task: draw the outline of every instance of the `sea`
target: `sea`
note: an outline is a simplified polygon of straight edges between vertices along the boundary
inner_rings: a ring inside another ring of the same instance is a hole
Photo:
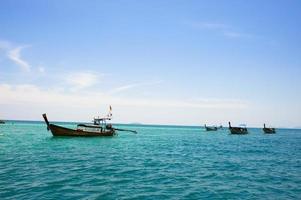
[[[203,127],[182,126],[136,125],[126,125],[116,124],[115,127],[139,131],[137,135],[129,132],[120,132],[114,137],[85,138],[65,137],[54,137],[46,129],[45,122],[10,121],[5,124],[0,124],[0,199],[125,199],[253,199],[301,199],[301,130],[295,129],[278,129],[276,134],[264,134],[260,128],[249,128],[249,135],[230,135],[228,129],[219,130],[215,132],[206,132]],[[57,123],[67,127],[75,127],[76,123]]]

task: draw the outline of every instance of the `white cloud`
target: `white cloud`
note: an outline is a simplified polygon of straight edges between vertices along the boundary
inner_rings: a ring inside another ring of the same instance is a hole
[[[221,23],[205,22],[186,22],[186,24],[195,28],[204,29],[212,29],[210,30],[222,29],[222,30],[227,28],[229,27],[225,24]]]
[[[223,33],[226,37],[231,38],[251,38],[252,36],[253,35],[241,33],[240,32],[228,31],[224,31]]]
[[[29,72],[33,68],[30,63],[23,58],[22,58],[21,54],[24,49],[30,47],[30,45],[17,45],[9,41],[5,40],[0,40],[0,50],[3,50],[3,58],[8,59],[20,67],[22,71]],[[41,73],[44,73],[45,69],[46,68],[41,67],[37,67],[36,70]]]
[[[125,85],[115,88],[110,91],[110,94],[113,94],[128,90],[133,88],[139,86],[138,84],[129,84]]]
[[[25,71],[30,71],[31,66],[23,59],[21,57],[21,52],[23,49],[29,47],[27,46],[19,46],[19,47],[9,50],[7,56],[8,54],[8,58],[14,62],[16,62],[14,63],[18,65]]]
[[[87,119],[93,115],[105,114],[108,105],[113,105],[114,110],[118,110],[116,114],[118,121],[125,122],[137,121],[149,123],[184,123],[189,124],[198,122],[199,118],[208,112],[203,111],[210,109],[210,112],[218,113],[222,110],[236,111],[248,108],[248,103],[237,100],[215,100],[205,99],[201,100],[177,99],[158,99],[136,98],[129,97],[121,98],[111,95],[94,92],[87,92],[83,93],[75,92],[68,92],[52,89],[42,89],[35,85],[16,85],[0,84],[0,108],[11,108],[10,113],[17,113],[23,116],[27,116],[33,120],[34,117],[39,118],[41,113],[46,112],[52,113],[57,119],[64,120],[75,120],[79,121]],[[102,112],[96,113],[100,108],[105,108]],[[190,117],[191,113],[194,113],[195,117]]]
[[[106,114],[108,106],[112,104],[113,110],[114,123],[120,122],[125,123],[136,122],[156,124],[172,124],[203,125],[204,123],[211,124],[225,124],[230,120],[235,124],[246,123],[250,126],[256,126],[261,127],[263,122],[268,119],[269,124],[273,124],[277,126],[296,126],[300,124],[300,109],[291,109],[288,107],[278,110],[274,107],[269,105],[260,105],[237,99],[200,98],[198,99],[164,99],[160,98],[154,99],[126,97],[121,98],[103,93],[99,93],[94,91],[87,92],[67,92],[59,88],[49,89],[44,89],[35,85],[22,84],[18,85],[0,84],[0,118],[15,119],[42,120],[41,114],[45,112],[49,115],[50,120],[69,121],[86,121],[95,116],[101,116]],[[285,121],[282,116],[286,116]],[[289,114],[286,113],[289,109]]]
[[[40,73],[44,73],[45,72],[45,68],[40,66],[39,68],[38,66],[38,70]]]
[[[198,99],[193,99],[192,102],[197,104],[206,105],[208,106],[206,107],[219,108],[244,108],[248,107],[248,102],[240,100],[241,99],[227,99],[209,98],[196,98]]]
[[[0,40],[0,49],[4,49],[5,50],[10,49],[12,45],[11,44],[10,42],[4,40]]]
[[[149,86],[156,85],[162,83],[162,81],[155,81],[151,82],[139,83],[128,84],[115,88],[110,91],[110,94],[115,94],[129,90],[135,88],[145,86]]]
[[[71,86],[72,90],[78,90],[86,88],[94,85],[99,82],[100,77],[98,74],[91,72],[73,72],[75,73],[71,73],[65,77],[65,81]]]
[[[23,84],[18,85],[0,84],[0,103],[29,103],[38,104],[43,103],[47,104],[51,103],[56,105],[65,104],[69,104],[81,106],[86,106],[93,102],[97,99],[101,102],[108,104],[112,103],[117,105],[130,106],[138,106],[161,107],[178,107],[189,108],[187,107],[196,108],[243,108],[247,107],[247,103],[239,100],[208,99],[192,100],[180,100],[158,99],[145,99],[133,98],[129,97],[125,98],[114,97],[113,95],[109,95],[101,93],[97,93],[93,92],[83,94],[75,92],[67,93],[60,90],[53,89],[49,90],[50,89],[44,90],[35,85]]]
[[[238,31],[235,31],[235,28],[223,23],[207,22],[186,22],[187,25],[197,29],[202,29],[215,32],[225,36],[225,37],[234,39],[237,38],[250,38],[253,36],[250,34],[242,33]]]

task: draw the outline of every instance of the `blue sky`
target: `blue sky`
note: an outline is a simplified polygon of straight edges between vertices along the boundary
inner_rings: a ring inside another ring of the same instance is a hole
[[[301,126],[301,55],[301,2],[297,0],[275,1],[245,1],[241,0],[225,1],[67,1],[4,1],[0,1],[0,118],[40,120],[41,113],[46,112],[55,120],[88,121],[92,116],[105,114],[109,104],[113,107],[114,121],[126,123],[135,122],[163,124],[183,124],[196,125],[225,123],[230,120],[235,124],[245,123],[251,126],[261,126],[264,122],[276,126],[294,127]]]

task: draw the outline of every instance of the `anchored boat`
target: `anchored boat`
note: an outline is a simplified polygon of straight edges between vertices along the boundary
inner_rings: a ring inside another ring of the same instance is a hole
[[[106,136],[113,136],[115,133],[115,129],[113,128],[111,124],[107,124],[106,121],[110,118],[100,118],[94,119],[94,124],[78,124],[76,129],[72,129],[53,124],[48,122],[47,115],[43,113],[43,117],[47,126],[47,128],[48,132],[50,130],[53,136],[76,136],[85,137]]]
[[[48,121],[46,113],[42,115],[47,126],[47,130],[49,131],[50,130],[53,136],[72,136],[87,137],[108,136],[112,136],[116,134],[116,131],[125,131],[134,133],[138,133],[136,131],[124,129],[120,129],[112,127],[112,124],[107,124],[107,120],[111,120],[112,115],[111,110],[112,112],[112,108],[110,105],[110,110],[108,115],[106,116],[108,117],[100,118],[99,117],[93,119],[93,124],[78,124],[76,129],[72,129],[53,124]]]
[[[232,135],[233,134],[248,134],[248,131],[246,127],[232,127],[230,121],[229,124],[229,129]]]
[[[204,126],[207,132],[208,131],[216,131],[219,129],[215,126],[206,126],[206,123]]]
[[[265,124],[264,125],[264,126],[263,130],[265,134],[272,134],[276,133],[276,132],[275,128],[267,128]]]

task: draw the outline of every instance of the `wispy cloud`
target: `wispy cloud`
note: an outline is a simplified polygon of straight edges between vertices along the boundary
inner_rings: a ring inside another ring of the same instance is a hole
[[[223,32],[224,36],[225,36],[229,38],[249,38],[253,37],[252,35],[244,33],[232,31],[225,31]]]
[[[41,88],[35,85],[22,84],[18,85],[0,84],[0,103],[29,103],[35,104],[41,102],[48,104],[53,104],[58,105],[60,104],[65,105],[71,103],[80,107],[83,106],[93,105],[90,103],[95,101],[95,99],[99,99],[99,102],[107,104],[112,104],[126,106],[158,107],[163,107],[198,108],[243,108],[247,107],[247,103],[243,101],[237,100],[211,99],[190,100],[188,99],[184,100],[176,99],[171,100],[167,99],[157,99],[137,98],[127,97],[121,99],[112,95],[104,94],[103,93],[89,92],[85,93],[85,95],[78,94],[77,92],[71,93],[65,93],[61,91],[53,89],[51,90],[47,89],[47,90]],[[40,99],[35,98],[39,95]]]
[[[113,94],[128,90],[136,87],[140,85],[138,84],[128,84],[126,85],[125,85],[115,88],[109,92],[111,93],[109,94]]]
[[[228,25],[222,23],[206,22],[188,22],[184,23],[192,27],[200,29],[204,29],[217,30],[223,30],[227,28],[229,28]]]
[[[88,91],[83,94],[79,92],[65,92],[54,88],[50,89],[42,88],[36,85],[28,85],[22,84],[18,85],[4,84],[0,84],[0,108],[5,111],[3,117],[14,119],[30,119],[34,120],[41,119],[41,113],[47,112],[53,120],[72,121],[84,121],[89,119],[94,116],[101,116],[106,113],[106,109],[108,105],[112,105],[115,111],[113,114],[115,122],[123,122],[127,123],[135,121],[146,123],[175,124],[199,124],[201,119],[206,119],[207,122],[223,121],[229,118],[234,119],[230,116],[224,116],[224,113],[231,113],[236,116],[236,114],[249,109],[248,104],[241,101],[237,101],[233,102],[220,100],[221,101],[209,101],[198,102],[187,99],[169,99],[155,98],[157,99],[125,97],[120,98],[113,95],[92,91]]]
[[[43,66],[39,66],[41,67],[38,67],[38,71],[41,73],[44,73],[45,72],[45,68]]]
[[[4,53],[0,55],[4,57],[2,58],[8,59],[21,68],[21,70],[27,72],[31,71],[32,67],[30,63],[25,59],[23,58],[21,54],[24,49],[31,47],[31,45],[18,45],[10,41],[6,40],[0,40],[0,50],[2,50],[2,53]],[[42,70],[38,69],[39,72],[42,72],[40,71]]]
[[[184,123],[189,124],[194,123],[198,123],[202,116],[208,120],[208,117],[219,116],[219,120],[223,119],[223,113],[235,113],[250,108],[247,102],[236,100],[215,100],[205,99],[198,101],[189,99],[167,99],[159,98],[151,99],[142,97],[138,98],[129,97],[129,96],[120,98],[113,95],[91,91],[87,91],[83,94],[78,92],[67,92],[54,88],[43,88],[36,85],[16,84],[18,85],[6,84],[0,84],[0,107],[18,110],[20,112],[7,112],[7,118],[40,119],[41,113],[46,112],[53,116],[55,120],[75,120],[79,121],[86,120],[93,115],[97,116],[106,113],[105,108],[111,104],[116,111],[115,120],[127,122],[134,121],[153,123],[175,123],[180,124]],[[27,114],[30,110],[30,115]]]
[[[193,104],[201,105],[213,108],[220,108],[218,107],[224,108],[228,107],[229,108],[243,108],[247,107],[248,103],[245,101],[238,99],[234,99],[216,98],[199,98],[195,99],[192,99],[190,103]]]
[[[68,75],[64,78],[67,84],[70,85],[72,90],[78,90],[86,88],[94,85],[99,82],[100,78],[100,75],[93,72],[75,72]]]
[[[73,121],[84,121],[89,119],[94,116],[105,114],[108,105],[113,105],[114,114],[114,122],[123,122],[128,123],[133,122],[169,124],[190,124],[199,125],[204,122],[211,123],[227,122],[229,120],[239,122],[248,120],[248,124],[259,125],[270,116],[271,110],[275,111],[274,106],[258,105],[251,102],[237,99],[208,99],[204,98],[198,99],[155,99],[124,97],[126,98],[119,98],[109,95],[103,93],[91,92],[83,94],[77,92],[71,93],[64,92],[64,90],[48,89],[43,88],[36,85],[0,84],[0,105],[2,118],[14,119],[41,120],[41,113],[47,112],[52,120]],[[289,121],[300,125],[300,108],[291,113],[291,109],[285,109],[290,111],[288,117]],[[283,116],[286,114],[284,110],[278,110],[275,119],[270,118],[270,123],[283,123]],[[262,108],[265,109],[265,113],[257,114]]]
[[[6,50],[11,48],[11,46],[12,46],[10,42],[5,40],[0,40],[0,51],[1,49]]]
[[[253,36],[250,34],[245,33],[235,30],[237,29],[233,27],[223,23],[211,22],[185,22],[185,24],[191,27],[204,30],[213,31],[228,38],[234,38],[232,39],[239,38],[250,38]]]
[[[110,91],[110,94],[115,94],[129,90],[135,88],[145,86],[149,86],[156,85],[162,83],[162,81],[152,81],[154,82],[150,82],[138,83],[128,84],[115,88]]]
[[[11,60],[16,64],[22,68],[22,70],[26,71],[30,71],[31,67],[29,63],[23,59],[21,57],[21,52],[23,49],[29,47],[27,46],[21,46],[17,47],[8,51],[8,55],[7,53],[9,59]]]

